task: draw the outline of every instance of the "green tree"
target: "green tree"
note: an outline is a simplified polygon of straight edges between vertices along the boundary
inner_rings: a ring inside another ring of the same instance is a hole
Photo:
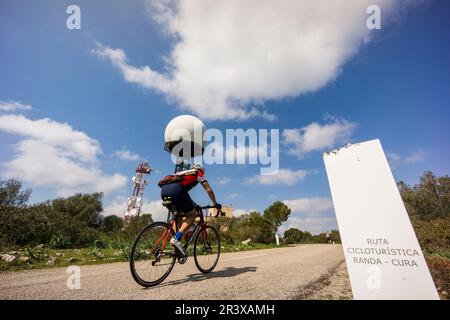
[[[108,216],[103,219],[102,230],[106,232],[114,232],[118,231],[122,229],[124,225],[124,223],[123,219],[115,215],[112,215]]]
[[[428,220],[440,217],[448,217],[450,213],[450,178],[446,175],[441,177],[437,177],[430,171],[426,171],[420,179],[420,183],[412,187],[401,181],[398,183],[398,187],[407,210],[411,216],[417,215],[419,218]]]
[[[221,242],[226,243],[233,243],[235,239],[236,241],[238,238],[235,231],[238,229],[239,222],[239,219],[235,217],[229,218],[230,217],[219,216],[219,217],[211,219],[208,220],[208,223],[212,225],[219,231],[221,239]]]
[[[319,233],[321,234],[314,235],[311,237],[310,242],[315,243],[327,243],[326,233]]]
[[[22,190],[22,182],[16,179],[11,179],[4,181],[0,179],[0,206],[11,207],[15,207],[22,208],[26,206],[32,192],[31,189]]]
[[[291,229],[287,229],[284,233],[284,236],[285,242],[290,243],[301,243],[303,240],[304,232],[296,228],[289,228]]]
[[[281,201],[276,201],[278,202],[275,202],[264,211],[264,218],[268,220],[272,225],[273,229],[273,232],[277,232],[276,231],[281,224],[287,220],[291,212],[291,209]]]
[[[302,242],[304,243],[307,242],[312,242],[312,241],[314,237],[309,231],[304,231]]]
[[[101,226],[103,217],[102,218],[101,212],[103,211],[102,202],[103,193],[94,193],[92,194],[76,194],[73,196],[65,198],[59,198],[52,201],[51,203],[54,210],[61,213],[65,213],[82,223],[83,225],[96,228]]]
[[[244,240],[250,238],[253,242],[264,243],[268,243],[273,242],[274,238],[273,231],[273,226],[271,222],[258,212],[250,212],[250,214],[242,216],[240,220],[239,230],[238,232],[240,240]]]
[[[331,234],[330,237],[331,241],[337,243],[341,243],[341,241],[340,234],[338,230],[331,230]]]
[[[132,217],[128,224],[124,226],[123,235],[124,235],[126,239],[131,239],[135,238],[142,229],[149,224],[153,222],[152,215],[150,214],[143,214],[141,215]]]

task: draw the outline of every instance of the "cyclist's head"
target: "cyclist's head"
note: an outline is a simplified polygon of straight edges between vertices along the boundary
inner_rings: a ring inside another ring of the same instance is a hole
[[[203,174],[205,174],[205,170],[203,166],[201,164],[197,163],[193,165],[192,168],[192,169],[196,169],[197,170],[202,171]]]

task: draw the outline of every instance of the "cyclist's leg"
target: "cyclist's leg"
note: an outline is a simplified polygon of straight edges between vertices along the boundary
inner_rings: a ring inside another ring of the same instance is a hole
[[[176,205],[176,201],[177,195],[183,187],[176,183],[171,183],[169,184],[163,185],[161,188],[161,199],[163,200],[166,198],[171,198],[172,202]],[[175,222],[173,225],[173,231],[176,233],[181,224],[182,218],[177,216],[176,218],[175,216]]]
[[[184,213],[185,217],[178,231],[182,234],[186,232],[194,222],[196,217],[196,210],[194,202],[187,191],[183,186],[183,190],[178,193],[176,197],[176,203],[178,210]]]
[[[173,184],[166,185],[161,189],[161,193],[162,197],[167,196],[171,197],[178,210],[184,214],[185,216],[184,220],[182,221],[177,233],[177,240],[179,240],[182,234],[188,230],[190,226],[194,223],[196,217],[196,213],[195,204],[189,195],[189,194],[185,187],[177,183],[171,183]],[[177,219],[179,223],[180,219]]]
[[[187,213],[185,218],[182,223],[179,229],[179,232],[184,233],[187,231],[194,222],[196,218],[196,212],[195,208],[188,213]]]

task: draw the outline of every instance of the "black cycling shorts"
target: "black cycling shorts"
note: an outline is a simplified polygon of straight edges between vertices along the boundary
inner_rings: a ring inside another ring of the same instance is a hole
[[[172,201],[176,206],[177,210],[181,211],[183,213],[188,213],[195,208],[195,203],[191,198],[186,188],[178,183],[172,183],[161,186],[161,198],[170,197]]]

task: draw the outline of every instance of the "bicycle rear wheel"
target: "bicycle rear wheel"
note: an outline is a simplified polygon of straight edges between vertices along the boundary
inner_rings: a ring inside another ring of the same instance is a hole
[[[212,271],[216,266],[218,262],[220,254],[220,239],[218,231],[214,227],[209,225],[205,225],[199,233],[198,233],[194,242],[194,257],[195,263],[198,269],[203,273],[208,273]]]
[[[174,249],[169,243],[170,237],[174,235],[174,231],[169,224],[162,222],[156,222],[145,227],[137,237],[133,244],[130,256],[130,268],[132,276],[137,283],[145,287],[155,286],[163,281],[170,273],[176,261],[176,257]]]

